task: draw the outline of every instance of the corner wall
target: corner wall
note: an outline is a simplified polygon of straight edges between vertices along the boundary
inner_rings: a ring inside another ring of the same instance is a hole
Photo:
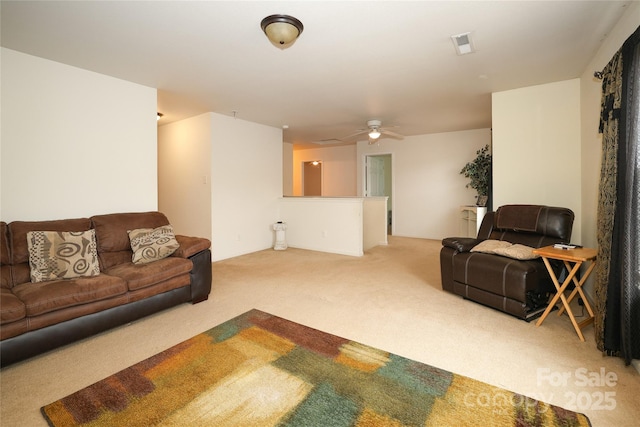
[[[493,190],[494,208],[507,204],[537,204],[570,208],[575,214],[572,243],[581,243],[581,166],[580,121],[580,80],[574,79],[565,81],[493,93],[492,99],[493,147]]]
[[[212,248],[214,261],[220,260],[273,247],[274,239],[272,224],[279,220],[279,199],[282,195],[283,177],[283,145],[281,129],[258,124],[210,112],[212,126],[211,159]]]
[[[62,219],[117,212],[157,210],[156,90],[151,88],[3,48],[0,50],[2,95],[1,102],[0,216],[3,221]]]
[[[208,113],[158,127],[158,198],[159,210],[166,214],[173,226],[176,233],[184,235],[204,237],[211,239],[211,145],[212,133],[211,118]]]
[[[283,149],[282,130],[215,113],[206,114],[161,126],[159,133],[160,182],[159,189],[161,205],[166,211],[178,233],[209,237],[212,242],[212,260],[217,261],[269,248],[273,245],[274,235],[272,224],[279,220],[279,200],[282,196],[283,179],[282,174]]]

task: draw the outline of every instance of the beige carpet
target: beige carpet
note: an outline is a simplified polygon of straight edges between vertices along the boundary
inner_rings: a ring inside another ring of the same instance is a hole
[[[595,347],[592,326],[585,328],[586,343],[580,342],[566,317],[551,316],[539,327],[444,292],[440,288],[439,265],[439,241],[390,237],[389,245],[376,247],[359,258],[292,249],[284,251],[266,250],[213,264],[213,289],[209,301],[195,305],[185,304],[131,324],[4,369],[0,373],[1,412],[0,426],[46,426],[39,408],[242,313],[255,308],[340,336],[586,414],[595,426],[636,426],[640,417],[640,375],[617,358],[603,357]],[[470,404],[481,405],[486,403],[482,396],[471,396]]]

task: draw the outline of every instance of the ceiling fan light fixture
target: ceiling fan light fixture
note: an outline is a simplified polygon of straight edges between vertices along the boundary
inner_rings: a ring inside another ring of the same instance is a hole
[[[292,45],[302,32],[304,28],[301,21],[289,15],[275,14],[264,18],[261,22],[261,27],[265,34],[271,42],[279,48],[283,49]]]
[[[374,129],[370,131],[368,135],[371,139],[378,139],[381,135],[381,133],[376,129]]]

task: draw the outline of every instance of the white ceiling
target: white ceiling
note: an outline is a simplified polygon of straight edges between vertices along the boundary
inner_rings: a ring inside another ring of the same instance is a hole
[[[15,1],[1,1],[1,43],[4,47],[149,86],[158,88],[158,110],[164,114],[160,125],[210,111],[242,119],[276,127],[289,126],[284,132],[285,142],[302,143],[342,137],[365,127],[367,119],[378,119],[398,133],[412,135],[491,127],[491,93],[579,77],[605,38],[631,1],[297,1],[281,2],[259,1]],[[304,22],[304,31],[294,45],[283,51],[271,45],[260,28],[261,19],[272,14],[289,14]],[[450,36],[471,31],[477,53],[457,56]]]

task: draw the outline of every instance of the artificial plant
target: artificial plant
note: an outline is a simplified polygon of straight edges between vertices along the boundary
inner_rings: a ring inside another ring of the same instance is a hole
[[[462,174],[471,181],[466,186],[466,188],[474,188],[477,192],[477,198],[488,197],[489,193],[491,177],[492,158],[489,146],[488,144],[476,152],[477,155],[475,159],[464,166],[460,172]]]

